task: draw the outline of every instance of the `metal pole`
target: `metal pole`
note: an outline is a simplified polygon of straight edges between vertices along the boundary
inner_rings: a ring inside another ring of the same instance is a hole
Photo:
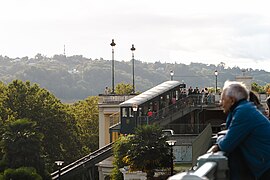
[[[132,44],[132,46],[130,50],[132,51],[132,68],[133,82],[133,87],[132,92],[135,93],[135,83],[134,72],[135,66],[134,51],[136,50],[134,46],[134,44]]]
[[[171,76],[170,80],[172,81],[173,79],[174,71],[172,69],[170,72],[170,78]]]
[[[215,73],[216,81],[215,93],[217,93],[217,80],[218,72],[219,71],[215,70],[214,75]]]
[[[112,39],[112,43],[110,44],[112,47],[112,92],[114,95],[114,46],[117,44],[114,43],[114,39]]]
[[[216,84],[215,93],[217,93],[217,74],[216,77]]]
[[[60,180],[61,176],[61,166],[59,166],[58,175],[58,180]]]
[[[171,144],[171,176],[173,176],[173,146]]]
[[[112,46],[112,92],[114,95],[114,50]]]
[[[133,93],[135,93],[135,87],[134,74],[134,53],[132,51],[132,58],[133,72]]]

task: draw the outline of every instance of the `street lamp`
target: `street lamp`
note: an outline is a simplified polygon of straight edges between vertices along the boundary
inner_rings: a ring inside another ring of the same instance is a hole
[[[169,140],[165,142],[170,146],[171,150],[171,155],[170,153],[171,157],[171,177],[173,174],[173,146],[175,146],[176,142],[175,140]]]
[[[134,51],[136,50],[134,46],[134,44],[132,44],[132,46],[130,50],[132,51],[132,66],[133,80],[133,87],[132,92],[135,93],[135,85],[134,72],[134,62],[135,64],[134,60],[135,62],[134,57]]]
[[[216,82],[215,93],[217,93],[217,81],[218,71],[216,69],[214,73],[215,74]]]
[[[55,161],[55,162],[58,167],[58,180],[60,180],[61,174],[61,168],[64,162],[65,161],[58,160],[60,161]]]
[[[170,78],[171,76],[170,80],[172,81],[173,79],[174,71],[172,69],[170,72]]]
[[[112,39],[112,41],[110,45],[112,46],[112,92],[114,95],[114,46],[117,44],[114,43],[114,39]]]

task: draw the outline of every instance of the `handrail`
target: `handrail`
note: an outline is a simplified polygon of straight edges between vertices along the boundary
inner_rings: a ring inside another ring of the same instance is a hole
[[[168,178],[168,180],[175,180],[194,179],[199,179],[197,180],[203,179],[201,180],[210,179],[227,180],[229,179],[227,171],[229,170],[228,167],[228,158],[226,157],[224,152],[220,151],[219,152],[213,153],[207,153],[201,156],[197,159],[197,163],[198,167],[193,171],[179,173],[175,175]]]
[[[215,95],[211,95],[205,96],[198,94],[194,94],[180,99],[175,102],[177,103],[169,105],[161,109],[156,112],[153,112],[153,115],[149,117],[150,116],[137,116],[138,122],[137,120],[138,125],[141,125],[151,123],[158,123],[164,122],[165,119],[168,118],[175,116],[177,114],[186,112],[187,113],[197,108],[199,108],[205,105],[209,106],[210,105],[216,105],[215,99]]]
[[[192,179],[200,179],[205,180],[207,176],[208,177],[213,177],[210,179],[213,179],[215,171],[217,167],[217,163],[215,162],[207,162],[205,163],[195,171],[194,172],[180,173],[175,175],[168,178],[168,180],[182,180],[187,179],[185,180]]]
[[[60,169],[61,174],[60,176],[66,175],[72,171],[76,168],[80,166],[85,166],[86,163],[91,163],[95,158],[99,157],[103,154],[105,153],[108,154],[105,158],[107,158],[107,156],[112,154],[112,147],[113,143],[111,143],[91,153],[90,154],[83,157],[75,161]],[[51,174],[52,179],[57,179],[59,176],[59,170],[56,171],[52,173]]]

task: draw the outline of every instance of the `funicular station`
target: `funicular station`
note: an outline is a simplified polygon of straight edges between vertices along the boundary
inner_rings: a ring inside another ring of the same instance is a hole
[[[201,94],[187,95],[185,92],[186,85],[176,81],[166,81],[138,95],[131,95],[123,96],[112,94],[99,94],[99,149],[96,151],[74,162],[63,167],[58,171],[51,174],[53,179],[65,179],[69,180],[74,179],[94,179],[97,175],[95,172],[98,167],[99,179],[109,179],[109,175],[112,169],[112,144],[119,136],[127,134],[134,133],[135,127],[147,124],[158,124],[165,130],[173,130],[174,134],[171,138],[176,141],[174,149],[175,162],[196,164],[196,161],[199,156],[205,153],[211,144],[211,139],[212,135],[220,130],[220,126],[225,120],[225,116],[218,104],[220,96],[216,94]]]

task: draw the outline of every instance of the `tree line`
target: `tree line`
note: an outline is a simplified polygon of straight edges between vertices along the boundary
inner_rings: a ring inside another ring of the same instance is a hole
[[[64,55],[55,55],[52,57],[47,57],[38,53],[35,57],[10,58],[6,56],[0,56],[0,80],[6,83],[10,83],[15,79],[20,79],[24,81],[29,81],[40,85],[40,87],[45,88],[64,102],[73,102],[87,98],[89,96],[94,96],[103,93],[105,87],[112,87],[112,64],[111,60],[86,58],[81,55],[66,56]],[[181,61],[173,63],[162,63],[158,60],[153,63],[135,60],[135,86],[137,90],[142,92],[163,82],[170,79],[170,70],[174,71],[173,79],[185,83],[189,86],[202,88],[207,87],[215,87],[215,78],[214,71],[218,70],[217,83],[218,87],[222,87],[225,80],[234,80],[236,76],[242,75],[244,70],[239,67],[226,67],[226,64],[221,62],[217,65],[198,63],[190,63],[190,65],[181,64]],[[121,83],[132,84],[132,62],[120,59],[115,59],[115,84]],[[249,68],[245,70],[245,74],[253,77],[253,81],[259,85],[263,86],[269,83],[270,73],[263,70]]]

